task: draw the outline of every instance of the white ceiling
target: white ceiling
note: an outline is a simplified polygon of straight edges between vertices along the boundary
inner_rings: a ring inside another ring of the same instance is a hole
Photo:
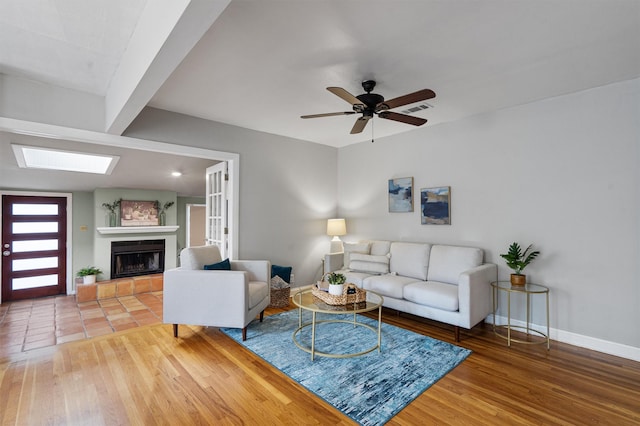
[[[378,82],[375,91],[388,99],[429,87],[438,95],[427,102],[434,108],[414,114],[429,120],[426,127],[640,76],[640,0],[395,0],[182,0],[1,0],[0,5],[0,73],[104,96],[108,111],[115,110],[113,123],[105,122],[105,132],[121,134],[145,105],[288,137],[339,147],[371,139],[372,126],[378,138],[412,130],[416,127],[377,118],[360,135],[349,135],[356,115],[301,120],[300,115],[351,110],[349,104],[326,90],[328,86],[341,86],[355,95],[362,93],[361,81],[372,78]]]

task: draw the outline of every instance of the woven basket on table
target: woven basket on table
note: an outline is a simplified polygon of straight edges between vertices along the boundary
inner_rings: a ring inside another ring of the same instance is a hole
[[[282,288],[278,289],[272,287],[270,290],[270,302],[269,307],[274,308],[280,308],[289,306],[290,291],[290,287]]]
[[[333,295],[326,292],[317,288],[315,285],[312,290],[312,294],[320,299],[327,304],[336,306],[339,305],[345,305],[354,303],[358,303],[366,301],[366,291],[352,284],[345,284],[343,290],[343,295]],[[355,294],[349,294],[347,293],[349,285],[355,288],[356,292]]]

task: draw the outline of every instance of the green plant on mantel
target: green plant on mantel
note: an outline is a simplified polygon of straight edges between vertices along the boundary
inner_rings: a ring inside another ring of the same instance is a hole
[[[109,212],[115,214],[121,203],[122,199],[118,199],[112,203],[102,203],[102,207],[103,207],[109,210]]]
[[[77,272],[77,276],[80,277],[88,276],[93,275],[97,275],[102,273],[102,271],[98,268],[94,266],[90,266],[81,269]]]
[[[158,211],[158,215],[159,214],[165,213],[166,210],[175,204],[175,202],[173,201],[165,202],[163,206],[162,204],[162,208],[160,202],[157,200],[156,200],[154,206],[154,208]]]

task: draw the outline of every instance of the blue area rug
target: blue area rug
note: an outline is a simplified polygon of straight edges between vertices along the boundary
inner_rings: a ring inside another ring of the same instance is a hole
[[[357,422],[364,425],[380,425],[385,423],[428,388],[465,359],[472,351],[454,345],[383,323],[382,328],[382,352],[375,351],[353,358],[331,358],[316,356],[312,362],[310,354],[299,349],[292,340],[292,333],[298,326],[298,309],[266,317],[263,322],[253,321],[247,329],[247,340],[243,343],[240,329],[222,329],[223,332],[262,358]],[[356,353],[376,345],[377,333],[365,328],[343,323],[325,323],[316,326],[316,350],[324,352]],[[302,343],[310,346],[311,330],[308,326],[299,333],[298,340]],[[352,319],[353,315],[318,315],[317,319]],[[360,315],[357,320],[377,328],[377,321]],[[303,322],[311,322],[311,313],[303,312]]]

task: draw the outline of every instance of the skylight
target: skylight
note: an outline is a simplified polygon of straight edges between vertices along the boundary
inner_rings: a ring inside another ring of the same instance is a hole
[[[11,144],[18,165],[22,168],[29,168],[55,170],[78,172],[110,175],[118,162],[120,156],[91,154],[82,152],[60,150],[40,147]]]

